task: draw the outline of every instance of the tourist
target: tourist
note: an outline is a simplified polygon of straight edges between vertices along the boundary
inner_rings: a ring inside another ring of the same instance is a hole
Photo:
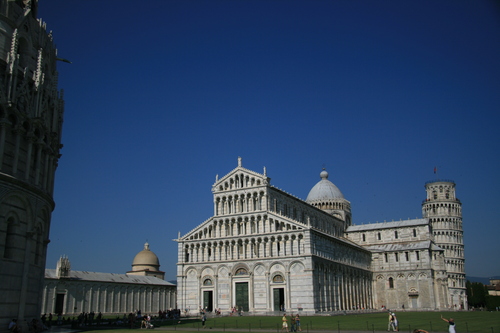
[[[286,313],[284,313],[282,319],[282,331],[284,331],[289,332],[288,327],[287,319],[286,317]]]
[[[443,318],[442,314],[441,317],[441,319],[447,322],[448,322],[449,326],[448,332],[450,333],[454,333],[456,332],[455,330],[455,326],[454,319],[452,318],[448,318],[450,319]]]
[[[290,331],[292,332],[296,332],[296,318],[292,312],[291,315],[291,327]]]
[[[203,312],[201,317],[202,323],[202,327],[205,328],[206,328],[206,322],[207,318],[204,312]]]
[[[394,319],[392,314],[389,310],[388,324],[388,328],[387,331],[395,330],[394,329]]]
[[[297,314],[295,319],[296,321],[296,328],[300,333],[302,330],[300,324],[300,318],[299,314]]]
[[[19,333],[22,331],[17,323],[17,319],[12,319],[12,320],[9,324],[8,328],[10,332],[15,333]]]
[[[399,325],[397,317],[393,311],[392,315],[394,319],[393,324],[394,329],[395,331],[399,331]]]

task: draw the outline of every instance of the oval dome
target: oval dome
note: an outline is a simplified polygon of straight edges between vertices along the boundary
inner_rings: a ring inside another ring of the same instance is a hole
[[[133,261],[132,266],[159,266],[159,260],[155,253],[152,252],[149,248],[149,244],[145,242],[144,249],[138,253],[135,257]]]
[[[324,169],[320,174],[321,179],[310,191],[307,197],[306,202],[312,202],[320,200],[339,199],[344,199],[342,192],[338,188],[338,187],[328,180],[328,172]]]

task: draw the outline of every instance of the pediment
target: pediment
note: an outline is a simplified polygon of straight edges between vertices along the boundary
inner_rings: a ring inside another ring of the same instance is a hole
[[[213,193],[224,191],[228,191],[249,188],[262,186],[269,185],[271,179],[264,174],[263,174],[238,166],[220,179],[217,179],[212,188]]]

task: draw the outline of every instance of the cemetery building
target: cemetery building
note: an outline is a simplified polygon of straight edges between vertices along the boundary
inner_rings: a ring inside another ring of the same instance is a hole
[[[350,203],[338,188],[328,178],[328,172],[324,169],[320,174],[321,180],[313,186],[305,201],[271,185],[266,169],[259,173],[244,168],[240,157],[237,167],[212,185],[214,215],[186,234],[177,238],[178,246],[177,299],[179,308],[193,310],[204,308],[209,311],[216,309],[229,310],[234,307],[255,313],[262,313],[282,310],[312,313],[382,308],[423,310],[467,308],[464,265],[461,211],[461,203],[455,196],[455,184],[451,181],[436,181],[425,184],[427,195],[422,205],[423,217],[419,219],[359,225],[353,225]]]
[[[51,33],[46,30],[46,24],[37,17],[38,1],[0,0],[0,296],[0,331],[7,329],[9,322],[16,317],[19,325],[27,332],[26,321],[39,317],[40,313],[47,246],[49,242],[49,232],[52,212],[55,206],[53,195],[55,174],[60,156],[64,104],[62,92],[58,90],[57,53]]]
[[[77,316],[82,312],[86,313],[121,314],[133,313],[140,309],[142,313],[156,314],[160,311],[176,308],[176,286],[164,280],[164,272],[160,271],[158,257],[148,248],[150,244],[146,243],[144,249],[135,256],[132,265],[132,270],[124,274],[103,273],[71,270],[71,265],[67,257],[60,257],[56,269],[45,269],[45,280],[43,292],[42,313],[62,314],[66,316]]]

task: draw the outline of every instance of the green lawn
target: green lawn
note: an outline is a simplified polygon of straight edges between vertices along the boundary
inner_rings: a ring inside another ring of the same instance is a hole
[[[432,332],[448,332],[448,324],[439,318],[441,314],[447,318],[451,317],[455,319],[457,333],[500,333],[500,312],[400,312],[396,313],[399,323],[400,332],[410,332],[417,327]],[[301,324],[303,332],[311,330],[323,330],[333,332],[339,332],[353,330],[370,332],[387,330],[388,314],[385,312],[366,314],[354,314],[335,316],[301,316]],[[281,316],[244,316],[208,318],[207,327],[211,333],[231,331],[232,328],[248,332],[260,329],[276,332],[281,329]],[[180,324],[176,321],[155,322],[155,327],[160,327],[173,329],[177,328],[188,329],[194,333],[201,329],[201,319],[194,317],[182,319]],[[131,332],[127,329],[112,329],[113,333]]]

